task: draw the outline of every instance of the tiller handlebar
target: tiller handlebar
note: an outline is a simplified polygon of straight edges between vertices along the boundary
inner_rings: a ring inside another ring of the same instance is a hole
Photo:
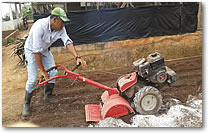
[[[73,79],[73,80],[77,80],[77,79],[81,81],[85,82],[92,85],[105,90],[108,91],[109,96],[113,94],[117,94],[120,92],[116,89],[118,88],[114,88],[108,87],[106,86],[96,82],[83,77],[78,74],[73,72],[74,71],[79,68],[79,67],[81,64],[81,63],[77,65],[71,70],[73,71],[70,71],[65,67],[63,65],[57,64],[56,66],[52,67],[46,71],[49,72],[54,69],[57,69],[59,67],[63,68],[65,70],[64,75],[58,75],[51,78],[47,80],[44,80],[44,77],[42,76],[39,82],[39,85],[43,85],[47,83],[52,80],[56,79],[57,78],[68,78],[66,77]]]

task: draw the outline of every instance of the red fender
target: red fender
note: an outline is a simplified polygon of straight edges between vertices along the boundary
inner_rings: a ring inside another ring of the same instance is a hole
[[[134,113],[134,111],[129,104],[123,97],[119,96],[119,94],[114,94],[110,96],[109,97],[108,91],[106,91],[102,94],[101,98],[103,103],[104,103],[101,113],[102,119],[106,118],[107,117],[118,117],[126,115],[130,114],[129,113],[130,110],[131,114],[133,111]]]
[[[134,111],[129,104],[123,97],[119,96],[119,94],[113,94],[109,96],[108,91],[105,91],[102,95],[101,97],[103,104],[104,102],[103,107],[101,104],[97,105],[95,104],[91,104],[85,105],[86,121],[98,121],[102,120],[107,117],[118,117],[122,116],[127,115],[130,113],[134,112]]]

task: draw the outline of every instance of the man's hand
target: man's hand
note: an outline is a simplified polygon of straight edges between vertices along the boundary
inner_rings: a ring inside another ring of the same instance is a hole
[[[34,53],[35,60],[38,67],[42,73],[42,75],[43,75],[45,80],[48,80],[50,76],[49,75],[46,71],[42,63],[42,61],[41,54],[39,53]]]
[[[45,80],[48,80],[50,76],[49,75],[46,71],[42,71],[42,75],[43,75]]]
[[[80,58],[77,58],[77,66],[80,62],[83,68],[84,67],[86,66],[86,62]]]
[[[83,68],[84,67],[86,66],[86,62],[79,57],[78,59],[77,57],[78,55],[72,43],[71,43],[67,45],[67,48],[70,53],[75,57],[77,64],[77,66],[80,62],[81,63]]]

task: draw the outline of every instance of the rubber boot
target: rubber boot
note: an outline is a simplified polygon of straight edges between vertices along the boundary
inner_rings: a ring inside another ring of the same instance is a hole
[[[44,101],[47,103],[57,103],[57,100],[52,97],[53,90],[54,86],[54,83],[48,83],[45,85],[44,92]]]
[[[23,107],[22,114],[23,117],[28,117],[26,116],[30,115],[30,104],[31,100],[33,91],[32,93],[28,93],[27,90],[25,94],[25,99]]]

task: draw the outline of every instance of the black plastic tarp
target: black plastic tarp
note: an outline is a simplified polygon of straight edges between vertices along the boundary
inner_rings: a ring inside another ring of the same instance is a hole
[[[99,42],[115,41],[147,37],[168,35],[172,35],[191,32],[195,32],[197,29],[197,23],[198,3],[189,3],[187,4],[179,5],[157,6],[153,6],[130,8],[119,8],[109,9],[81,11],[73,11],[67,12],[68,17],[71,19],[71,23],[66,26],[67,33],[73,41],[75,45],[78,44],[83,44]],[[35,22],[38,18],[46,17],[51,14],[43,14],[41,15],[34,15]],[[54,43],[54,46],[62,45],[60,40]]]
[[[181,10],[181,33],[186,33],[195,32],[197,30],[198,16],[197,18],[198,10],[198,3],[186,3],[182,5]]]

